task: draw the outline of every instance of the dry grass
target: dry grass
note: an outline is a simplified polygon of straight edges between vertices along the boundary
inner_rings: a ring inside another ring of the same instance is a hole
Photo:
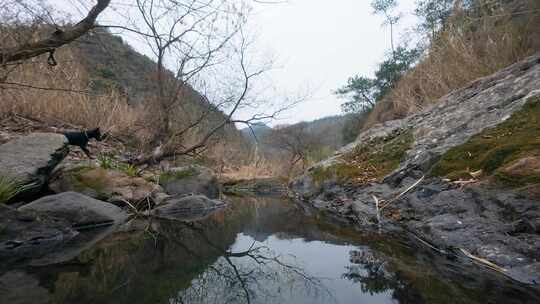
[[[89,128],[100,126],[103,130],[116,134],[125,133],[132,130],[142,116],[143,111],[128,105],[126,99],[113,91],[103,95],[92,95],[86,87],[86,74],[69,50],[62,50],[57,56],[59,60],[59,66],[51,67],[46,64],[46,58],[40,57],[17,67],[8,74],[7,83],[1,84],[2,92],[0,96],[0,116],[16,114],[43,121],[52,125],[71,125]]]
[[[456,89],[464,86],[474,80],[491,74],[540,50],[540,3],[533,1],[528,1],[526,5],[519,8],[518,13],[514,10],[501,12],[496,15],[488,15],[474,20],[467,17],[455,15],[449,24],[460,24],[460,26],[450,26],[439,34],[438,39],[432,42],[427,53],[417,65],[399,81],[396,87],[379,102],[370,115],[364,128],[368,128],[376,123],[403,117],[437,101],[441,97]],[[525,14],[519,13],[525,10]]]

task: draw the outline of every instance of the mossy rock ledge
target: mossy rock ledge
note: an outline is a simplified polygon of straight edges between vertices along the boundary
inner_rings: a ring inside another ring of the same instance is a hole
[[[540,52],[492,75],[477,80],[443,97],[434,105],[405,118],[377,125],[361,133],[356,141],[343,148],[330,158],[310,168],[301,176],[293,180],[289,186],[299,202],[364,228],[373,228],[377,226],[375,198],[383,202],[393,201],[381,211],[382,227],[406,229],[437,247],[459,254],[464,251],[455,248],[461,248],[504,268],[505,274],[519,281],[531,284],[540,284],[540,263],[537,256],[540,251],[540,131]],[[417,186],[395,199],[412,185]]]

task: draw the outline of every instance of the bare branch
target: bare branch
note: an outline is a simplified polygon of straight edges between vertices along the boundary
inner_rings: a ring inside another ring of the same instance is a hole
[[[98,0],[97,4],[90,10],[86,17],[72,27],[61,30],[58,29],[47,38],[33,42],[28,43],[18,46],[12,48],[0,49],[0,63],[3,64],[19,61],[23,61],[40,55],[54,51],[55,49],[71,42],[88,32],[94,25],[97,18],[107,7],[110,4],[110,0]]]

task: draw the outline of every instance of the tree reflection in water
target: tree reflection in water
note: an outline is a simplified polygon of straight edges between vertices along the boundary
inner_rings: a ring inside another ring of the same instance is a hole
[[[360,284],[362,292],[372,294],[370,295],[391,291],[393,300],[394,298],[399,303],[416,303],[420,304],[425,302],[415,289],[408,283],[400,278],[399,272],[392,272],[387,269],[387,264],[385,260],[377,255],[374,251],[366,248],[362,250],[355,250],[350,252],[350,261],[353,265],[346,267],[347,271],[343,276],[345,278]]]
[[[299,264],[295,257],[291,255],[284,256],[276,253],[267,246],[256,246],[257,242],[253,240],[250,246],[245,251],[237,251],[225,250],[213,243],[206,234],[206,229],[199,224],[191,223],[181,223],[187,228],[198,234],[200,239],[208,246],[219,252],[220,256],[216,262],[207,267],[205,271],[193,279],[189,288],[179,291],[174,299],[169,299],[169,303],[261,303],[279,303],[279,298],[300,289],[304,292],[309,292],[311,296],[322,298],[332,299],[331,292],[324,286],[322,279],[311,275],[303,268]],[[197,250],[192,250],[185,244],[180,244],[180,240],[160,231],[159,236],[166,237],[168,241],[178,244],[191,254],[197,258]]]

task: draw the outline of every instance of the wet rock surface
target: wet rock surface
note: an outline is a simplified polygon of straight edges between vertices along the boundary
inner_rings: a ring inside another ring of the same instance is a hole
[[[210,199],[202,195],[194,195],[192,196],[172,196],[164,200],[160,206],[152,210],[150,214],[159,218],[171,219],[190,220],[203,217],[218,209],[220,209],[226,206],[224,202],[217,200]]]
[[[67,140],[64,135],[52,133],[32,133],[32,134],[12,140],[0,146],[0,174],[14,178],[24,185],[26,185],[25,189],[31,192],[37,192],[43,187],[53,169],[57,165],[65,158],[69,151]]]
[[[197,165],[191,165],[189,166],[172,168],[160,176],[160,185],[164,188],[166,193],[173,195],[200,194],[207,196],[209,198],[219,198],[220,194],[220,186],[217,178],[211,169]]]
[[[411,189],[423,176],[429,176],[432,166],[451,148],[462,145],[472,137],[504,122],[527,104],[539,102],[540,90],[540,54],[536,54],[495,74],[478,80],[444,97],[435,105],[407,118],[378,125],[362,133],[355,142],[343,148],[335,156],[316,165],[290,184],[296,199],[316,209],[325,211],[358,226],[376,228],[380,225],[385,229],[398,228],[410,232],[425,243],[442,252],[463,256],[463,250],[475,256],[493,263],[506,275],[518,281],[530,284],[540,284],[539,254],[540,250],[538,186],[533,184],[520,188],[499,187],[488,180],[480,181],[473,177],[482,173],[471,174],[470,179],[453,183],[437,177],[427,178]],[[397,168],[378,181],[363,183],[346,182],[325,175],[317,177],[315,173],[344,161],[342,157],[364,143],[370,143],[378,139],[383,140],[400,130],[408,130],[412,132],[414,140]],[[500,170],[515,176],[522,174],[537,174],[537,153],[531,156],[521,157]],[[376,200],[379,200],[380,220],[377,219]]]
[[[38,258],[46,254],[62,248],[71,239],[78,235],[78,232],[70,228],[69,222],[63,219],[47,216],[33,212],[27,211],[20,211],[4,205],[0,205],[0,258],[2,261],[2,265],[6,266],[10,263],[24,259],[29,259]]]
[[[119,224],[126,220],[128,216],[122,209],[114,205],[101,201],[92,198],[76,192],[66,192],[58,194],[47,196],[41,198],[19,208],[22,211],[33,211],[67,220],[72,227],[81,230],[112,225]]]

